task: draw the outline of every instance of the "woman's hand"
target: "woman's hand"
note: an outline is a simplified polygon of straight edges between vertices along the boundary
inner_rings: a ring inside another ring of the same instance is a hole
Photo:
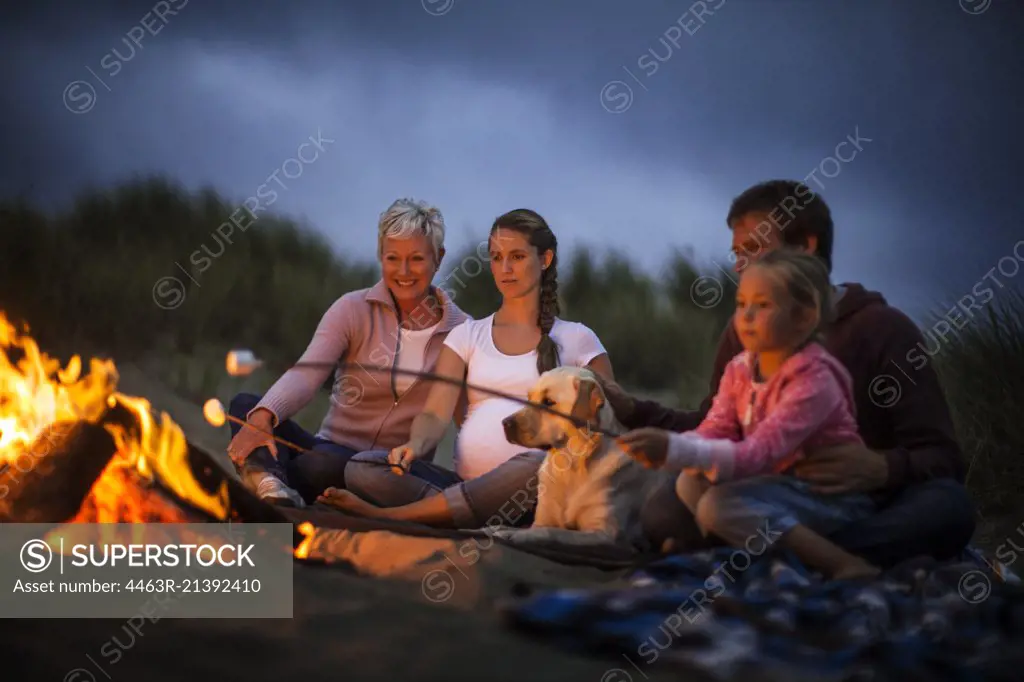
[[[395,472],[401,474],[408,471],[413,461],[420,459],[423,455],[414,445],[411,441],[392,449],[388,455],[387,460]]]
[[[271,433],[272,416],[268,411],[261,409],[254,413],[241,428],[228,445],[227,453],[236,466],[241,467],[248,456],[256,449],[264,446],[268,448],[275,458],[278,454],[276,443]]]

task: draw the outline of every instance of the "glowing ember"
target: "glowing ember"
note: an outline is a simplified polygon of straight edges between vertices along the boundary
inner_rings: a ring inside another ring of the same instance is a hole
[[[225,482],[211,495],[195,479],[188,463],[188,447],[183,431],[163,412],[156,421],[146,400],[116,393],[118,374],[112,361],[91,359],[89,373],[81,378],[82,361],[75,355],[64,369],[58,361],[41,352],[31,338],[19,334],[0,311],[0,465],[12,463],[27,452],[46,427],[56,422],[87,421],[95,425],[109,408],[120,404],[136,417],[137,425],[130,429],[114,424],[103,424],[117,445],[117,452],[89,494],[94,504],[116,510],[124,505],[123,495],[131,493],[130,482],[135,475],[146,481],[156,481],[183,500],[223,521],[229,514],[228,488]],[[11,353],[21,358],[12,363]]]

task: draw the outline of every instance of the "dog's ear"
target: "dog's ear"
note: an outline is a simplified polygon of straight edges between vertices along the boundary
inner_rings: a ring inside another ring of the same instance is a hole
[[[600,411],[604,403],[601,390],[596,381],[591,379],[577,379],[578,383],[577,396],[571,414],[575,418],[585,422],[596,422]]]

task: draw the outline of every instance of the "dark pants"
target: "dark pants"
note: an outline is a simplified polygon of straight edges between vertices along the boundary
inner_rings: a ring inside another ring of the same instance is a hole
[[[974,506],[964,486],[953,479],[935,479],[908,487],[867,518],[853,522],[829,536],[836,544],[880,567],[890,567],[903,561],[925,555],[940,560],[956,557],[968,544],[975,528]],[[663,482],[647,501],[642,512],[642,520],[646,533],[657,548],[671,538],[677,553],[715,544],[714,538],[707,539],[702,536],[688,508],[678,497],[675,490],[675,476],[665,475]]]
[[[240,471],[243,478],[262,472],[273,474],[297,491],[309,503],[314,502],[319,494],[329,487],[345,487],[345,469],[348,462],[358,451],[354,449],[311,434],[291,420],[284,420],[273,431],[274,435],[305,450],[301,451],[277,442],[277,458],[265,447],[256,448],[247,458]],[[229,414],[238,419],[245,420],[248,413],[258,404],[262,396],[246,393],[238,393],[229,404]],[[232,438],[240,431],[241,425],[229,420]]]
[[[394,507],[406,505],[437,494],[443,495],[447,501],[455,525],[460,528],[494,527],[498,525],[527,526],[532,524],[539,481],[539,468],[545,457],[545,452],[529,451],[518,454],[489,472],[472,480],[464,481],[454,472],[431,462],[414,461],[407,473],[398,476],[386,465],[387,451],[368,451],[355,457],[346,470],[347,487],[350,491],[379,506]]]
[[[395,473],[387,464],[388,450],[383,450],[363,452],[353,459],[347,469],[347,488],[362,498],[378,506],[385,507],[398,507],[413,503],[463,481],[455,472],[430,462],[415,459],[411,464],[408,471],[401,475]]]

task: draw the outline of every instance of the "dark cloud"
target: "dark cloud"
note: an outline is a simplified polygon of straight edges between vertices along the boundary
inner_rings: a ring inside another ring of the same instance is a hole
[[[998,1],[976,16],[962,9],[983,6],[983,0],[834,3],[740,0],[646,3],[440,0],[373,2],[255,3],[167,0],[181,11],[159,24],[150,12],[158,2],[40,3],[6,11],[0,30],[9,68],[0,78],[5,103],[3,193],[32,190],[55,203],[90,183],[110,182],[136,171],[168,172],[192,187],[209,181],[242,200],[318,129],[336,141],[284,194],[278,207],[305,216],[339,245],[372,253],[373,219],[396,195],[420,195],[442,205],[456,241],[479,237],[492,217],[514,206],[529,205],[548,215],[566,244],[587,243],[628,251],[654,268],[670,245],[693,244],[703,257],[723,259],[729,239],[722,222],[729,200],[745,186],[768,177],[815,175],[837,218],[837,277],[862,280],[908,306],[966,291],[1020,239],[1016,164],[1022,155],[1024,4]],[[76,116],[65,107],[64,90],[77,79],[96,89],[95,109]],[[838,144],[858,132],[864,143],[852,161],[830,166]],[[144,20],[161,30],[132,48]]]

